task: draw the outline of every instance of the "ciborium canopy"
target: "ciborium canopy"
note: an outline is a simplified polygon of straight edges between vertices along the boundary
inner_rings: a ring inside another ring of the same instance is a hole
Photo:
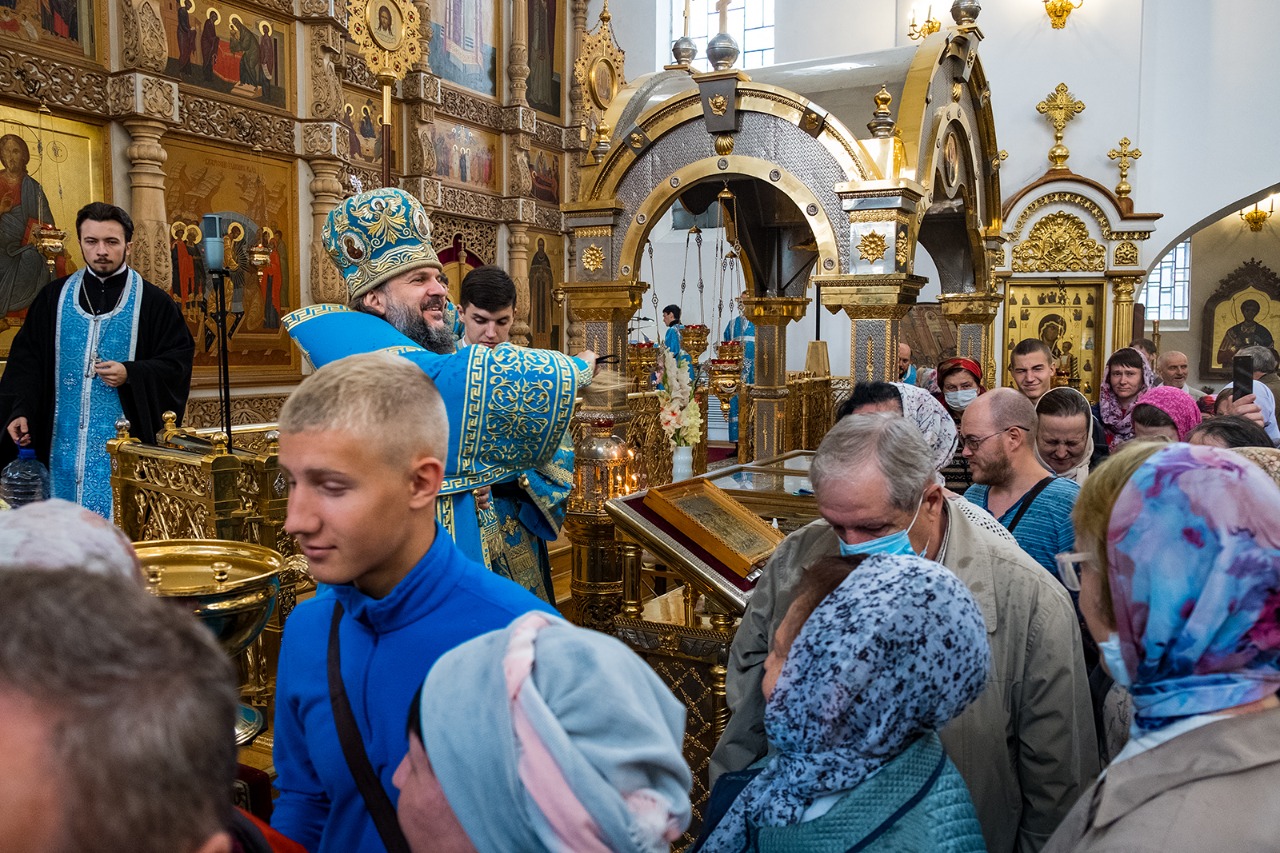
[[[274,609],[280,590],[280,573],[284,566],[284,557],[269,548],[235,541],[185,539],[135,543],[150,593],[171,600],[189,610],[213,631],[224,651],[233,659],[246,650],[263,630]],[[242,704],[236,726],[237,745],[248,744],[262,729],[266,721],[259,711]]]

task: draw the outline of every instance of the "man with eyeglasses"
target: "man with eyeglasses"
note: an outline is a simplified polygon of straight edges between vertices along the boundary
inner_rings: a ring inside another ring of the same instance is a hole
[[[1039,564],[1057,577],[1056,554],[1073,551],[1074,535],[1070,514],[1080,490],[1074,481],[1056,476],[1042,465],[1035,453],[1037,420],[1035,408],[1028,398],[1010,388],[1000,388],[980,397],[965,410],[961,430],[962,451],[971,468],[974,484],[965,493],[965,497],[988,512],[1010,531],[1023,549]]]

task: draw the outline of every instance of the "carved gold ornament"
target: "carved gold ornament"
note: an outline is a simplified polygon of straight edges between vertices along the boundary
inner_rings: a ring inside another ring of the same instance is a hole
[[[870,231],[862,236],[857,246],[861,258],[870,262],[874,262],[883,258],[887,250],[887,243],[886,238],[880,231]]]
[[[895,255],[896,266],[900,269],[905,269],[908,261],[908,250],[907,233],[905,229],[898,232]]]
[[[1142,157],[1141,149],[1130,148],[1130,140],[1124,136],[1120,141],[1118,147],[1111,149],[1108,153],[1108,158],[1117,161],[1120,179],[1115,189],[1117,196],[1122,198],[1128,196],[1132,189],[1127,179],[1128,171],[1136,160]]]
[[[1034,225],[1027,239],[1013,249],[1013,272],[1063,272],[1102,271],[1106,266],[1106,248],[1090,237],[1087,226],[1081,219],[1069,213],[1058,212],[1046,215]]]
[[[1139,262],[1139,251],[1137,246],[1133,242],[1126,241],[1117,245],[1114,251],[1114,258],[1116,266],[1136,266]]]
[[[728,107],[728,99],[722,94],[715,94],[709,100],[709,105],[713,114],[717,116],[722,116],[726,114]]]
[[[604,251],[599,245],[591,244],[583,252],[582,259],[583,267],[590,272],[596,272],[603,268],[605,259]]]

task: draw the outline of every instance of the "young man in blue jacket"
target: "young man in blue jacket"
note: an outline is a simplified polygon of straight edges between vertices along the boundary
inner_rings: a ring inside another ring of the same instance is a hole
[[[396,791],[391,778],[408,747],[404,711],[436,658],[472,637],[506,626],[517,616],[531,610],[555,611],[527,591],[464,556],[436,523],[436,501],[444,475],[450,428],[444,405],[432,380],[414,362],[379,351],[335,360],[306,379],[288,399],[280,415],[280,459],[291,487],[286,528],[296,538],[321,589],[315,598],[296,607],[287,622],[279,664],[274,758],[279,791],[272,826],[313,851],[381,851],[388,828],[375,824],[370,803],[384,797],[394,810]],[[361,791],[353,771],[352,738],[366,756],[374,778]],[[345,693],[355,734],[344,746],[339,723],[343,706],[331,693]]]

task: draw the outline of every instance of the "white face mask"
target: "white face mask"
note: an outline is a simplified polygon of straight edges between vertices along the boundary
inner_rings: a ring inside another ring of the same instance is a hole
[[[947,404],[952,410],[962,411],[978,397],[978,389],[964,389],[957,391],[945,392],[944,397]]]

